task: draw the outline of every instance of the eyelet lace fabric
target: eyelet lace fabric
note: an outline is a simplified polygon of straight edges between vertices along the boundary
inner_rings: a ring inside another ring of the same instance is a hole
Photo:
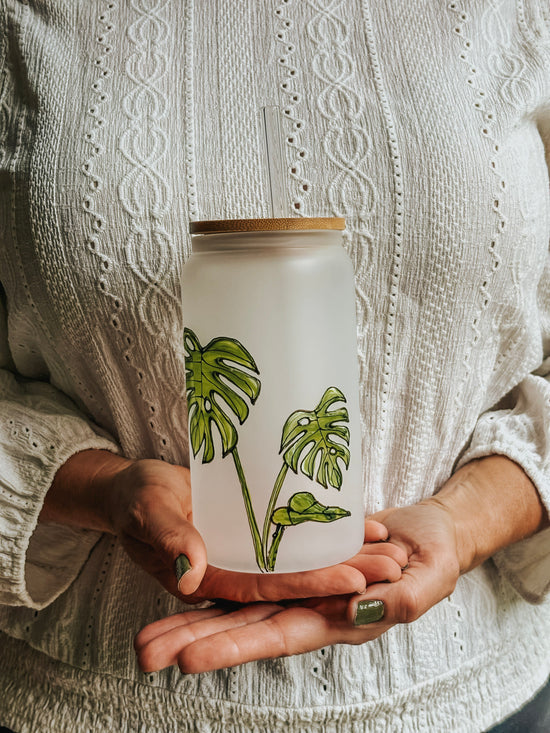
[[[455,592],[412,625],[396,627],[375,642],[354,647],[340,646],[197,676],[181,676],[177,667],[147,676],[137,670],[130,639],[144,624],[183,608],[127,559],[116,538],[37,522],[41,504],[57,468],[77,450],[99,448],[186,464],[188,460],[180,279],[190,249],[188,222],[197,219],[261,217],[269,213],[260,114],[262,106],[280,106],[287,215],[346,217],[345,246],[355,268],[365,501],[367,512],[432,496],[459,464],[497,451],[521,464],[550,507],[550,388],[548,380],[550,206],[546,157],[550,148],[550,26],[546,4],[533,0],[455,1],[427,6],[364,0],[287,0],[265,3],[178,2],[174,0],[62,0],[44,3],[0,0],[0,603],[0,719],[15,730],[98,731],[431,731],[480,732],[514,710],[542,685],[550,670],[549,533],[519,543],[460,579]]]

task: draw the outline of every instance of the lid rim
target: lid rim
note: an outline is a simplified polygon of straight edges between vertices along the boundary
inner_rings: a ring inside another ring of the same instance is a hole
[[[269,218],[216,220],[194,221],[189,223],[190,234],[229,233],[264,231],[291,231],[326,230],[341,231],[345,229],[345,219],[341,217],[292,217],[287,218]]]

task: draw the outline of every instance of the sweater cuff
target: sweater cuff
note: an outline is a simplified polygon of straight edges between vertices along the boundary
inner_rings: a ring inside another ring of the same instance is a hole
[[[50,604],[67,589],[77,576],[95,544],[101,536],[100,532],[81,529],[55,523],[38,521],[44,498],[58,469],[75,453],[89,449],[105,449],[118,454],[118,448],[112,440],[96,434],[87,426],[87,436],[80,435],[80,440],[55,451],[50,456],[46,450],[30,457],[18,478],[17,489],[0,486],[0,498],[2,493],[7,501],[2,502],[2,530],[0,540],[0,603],[15,606],[24,606],[39,610]]]
[[[542,603],[550,591],[550,527],[495,553],[492,559],[499,570],[520,596],[530,603],[535,604]],[[520,466],[536,487],[544,505],[550,515],[550,482],[544,471],[540,469],[532,454],[516,446],[512,446],[497,441],[492,443],[480,445],[470,448],[457,464],[456,469],[474,460],[496,454],[506,456]]]

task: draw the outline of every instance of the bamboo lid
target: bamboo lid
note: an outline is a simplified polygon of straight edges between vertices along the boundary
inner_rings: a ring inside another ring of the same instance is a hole
[[[296,217],[292,218],[271,218],[195,221],[190,223],[190,234],[203,234],[237,232],[274,231],[321,230],[345,230],[345,219],[338,217]]]

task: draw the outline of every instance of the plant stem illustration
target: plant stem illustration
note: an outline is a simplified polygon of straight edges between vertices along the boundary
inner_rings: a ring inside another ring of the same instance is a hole
[[[261,571],[274,572],[279,547],[286,528],[309,521],[326,523],[350,516],[350,512],[338,507],[322,505],[310,492],[303,491],[292,494],[286,506],[276,508],[289,468],[296,474],[300,473],[324,487],[340,490],[343,480],[341,464],[347,469],[350,463],[348,417],[347,408],[334,404],[346,401],[342,392],[335,387],[328,387],[314,410],[297,410],[290,415],[283,428],[280,449],[283,463],[274,483],[260,535],[246,478],[237,448],[238,433],[231,416],[234,415],[242,426],[250,414],[248,403],[254,405],[259,396],[261,387],[258,368],[252,356],[242,344],[235,339],[224,337],[214,338],[203,348],[194,332],[186,327],[184,337],[190,444],[195,459],[202,448],[202,463],[210,463],[215,457],[213,427],[217,429],[221,442],[223,459],[231,453],[239,481],[252,538],[257,565]]]

